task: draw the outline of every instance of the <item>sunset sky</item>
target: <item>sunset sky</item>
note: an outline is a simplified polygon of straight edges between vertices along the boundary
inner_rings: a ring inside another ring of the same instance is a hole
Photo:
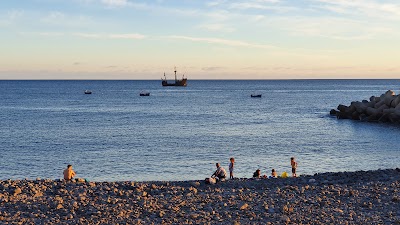
[[[178,74],[185,73],[189,79],[236,79],[371,78],[400,78],[400,0],[206,0],[151,0],[147,1],[127,0],[2,0],[0,4],[0,79],[160,79],[164,72],[172,78],[174,66],[178,68]]]

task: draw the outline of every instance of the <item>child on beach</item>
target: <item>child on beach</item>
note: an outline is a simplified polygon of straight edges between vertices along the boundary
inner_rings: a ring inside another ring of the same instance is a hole
[[[291,157],[291,163],[292,171],[292,175],[293,177],[297,177],[296,171],[297,167],[297,162],[296,162],[294,157]]]
[[[230,174],[230,179],[234,179],[233,173],[234,169],[234,165],[235,159],[234,158],[230,158],[229,170]]]
[[[272,169],[270,178],[277,178],[277,171],[276,173],[275,169]]]

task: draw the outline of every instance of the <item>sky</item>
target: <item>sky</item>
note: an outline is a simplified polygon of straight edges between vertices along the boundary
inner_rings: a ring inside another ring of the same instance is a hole
[[[131,0],[0,0],[0,79],[117,79],[144,80],[161,79],[164,73],[172,79],[175,66],[180,77],[183,73],[189,79],[351,79],[398,78],[400,73],[400,0],[394,0],[180,0],[151,0],[147,1]]]

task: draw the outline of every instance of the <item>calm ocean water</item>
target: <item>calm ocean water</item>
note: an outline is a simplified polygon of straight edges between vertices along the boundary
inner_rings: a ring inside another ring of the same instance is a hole
[[[62,170],[71,163],[79,176],[94,181],[111,181],[132,180],[136,181],[159,180],[183,180],[204,179],[215,171],[215,163],[220,162],[227,170],[230,156],[236,159],[235,176],[249,178],[258,167],[264,175],[274,168],[279,172],[290,171],[290,157],[295,156],[299,165],[299,174],[313,174],[318,172],[366,170],[400,167],[400,126],[380,123],[368,123],[346,120],[338,120],[328,115],[330,110],[341,104],[349,105],[351,101],[367,99],[372,95],[378,96],[389,89],[399,92],[400,80],[339,80],[211,81],[189,80],[188,87],[161,87],[161,81],[0,81],[0,179],[46,178],[57,179],[62,177]],[[144,89],[151,93],[150,97],[140,97],[139,93]],[[251,93],[262,93],[262,98],[250,98]],[[83,93],[86,88],[94,93],[88,96]]]

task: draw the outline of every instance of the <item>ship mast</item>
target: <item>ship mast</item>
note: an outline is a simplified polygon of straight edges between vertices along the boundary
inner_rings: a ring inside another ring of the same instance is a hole
[[[175,73],[175,83],[177,81],[177,77],[176,73],[177,71],[176,70],[176,66],[174,71]]]

